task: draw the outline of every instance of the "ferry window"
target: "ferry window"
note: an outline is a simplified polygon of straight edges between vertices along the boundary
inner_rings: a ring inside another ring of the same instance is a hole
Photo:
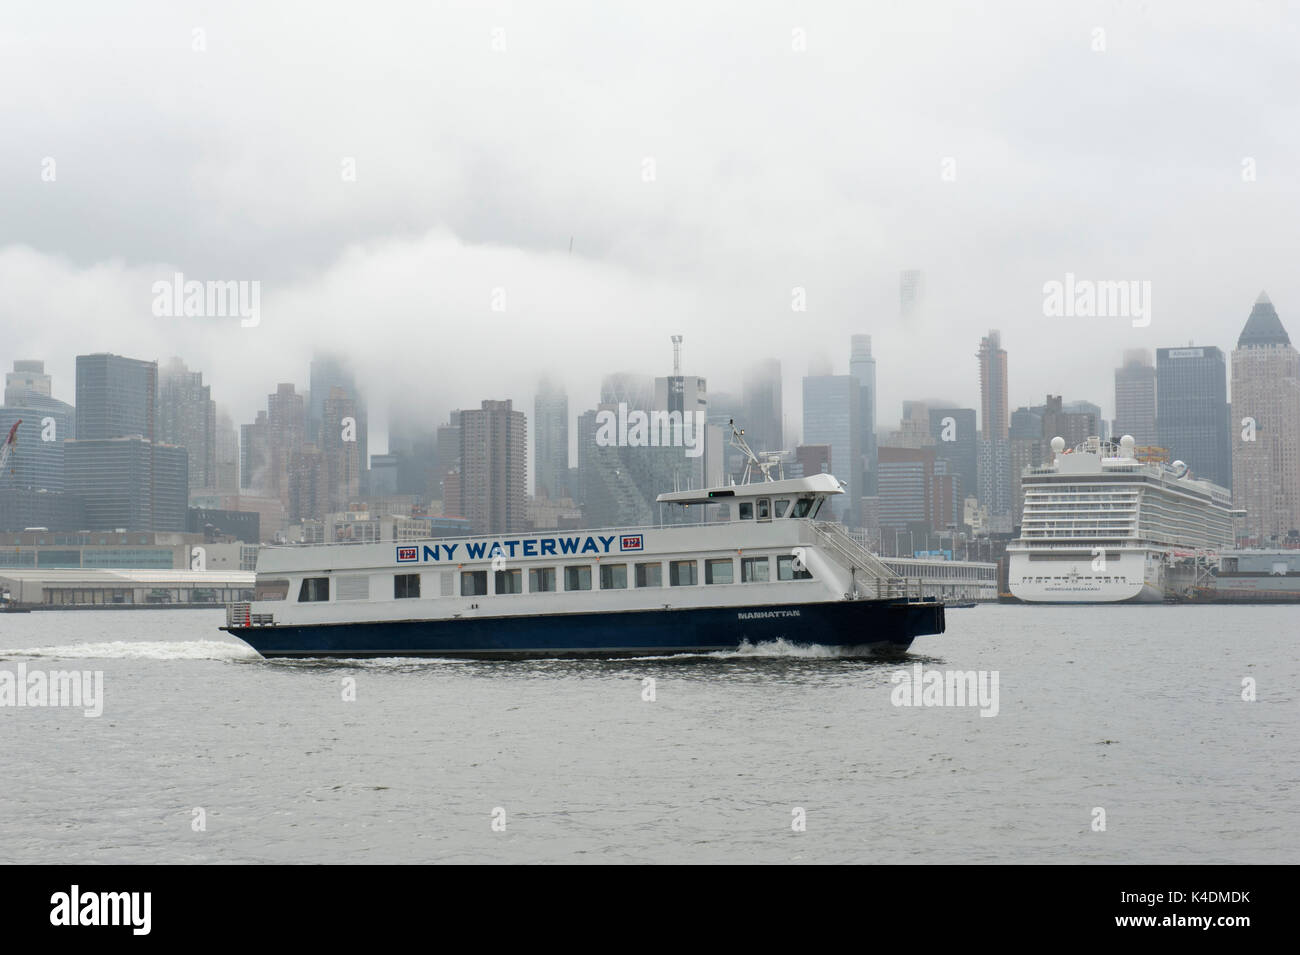
[[[778,580],[782,581],[812,579],[812,574],[802,565],[795,567],[795,555],[779,555],[777,559],[778,567]]]
[[[454,574],[450,571],[442,571],[439,576],[440,595],[446,597],[453,596],[454,578]]]
[[[729,584],[734,583],[734,565],[731,558],[723,559],[706,559],[705,564],[705,570],[706,584]]]
[[[770,499],[762,498],[757,501],[757,520],[770,520]]]
[[[368,600],[370,596],[369,577],[365,575],[344,575],[338,577],[336,581],[336,600]]]
[[[748,520],[753,519],[753,502],[745,501],[738,504],[739,519],[744,520]]]
[[[763,556],[761,557],[750,557],[742,558],[742,582],[769,582],[769,557]]]
[[[571,566],[565,567],[565,591],[587,591],[592,589],[591,566]]]
[[[286,579],[272,579],[268,580],[258,579],[255,584],[255,599],[259,601],[286,600],[290,582]]]
[[[778,518],[783,518],[789,508],[790,503],[790,499],[780,499],[775,502],[774,514]]]
[[[670,561],[669,566],[670,586],[683,586],[694,585],[698,583],[698,574],[696,561],[692,560]]]
[[[636,587],[662,587],[662,563],[655,562],[653,563],[637,563],[635,567]]]
[[[529,592],[532,593],[556,591],[556,572],[554,567],[545,567],[541,568],[529,568]]]
[[[461,596],[482,596],[487,595],[487,572],[482,570],[461,572]]]
[[[394,599],[420,598],[420,574],[400,574],[394,576]]]
[[[812,504],[812,498],[806,497],[796,500],[795,508],[792,516],[795,518],[803,518],[807,516]]]
[[[303,578],[298,597],[299,602],[320,602],[329,600],[329,580],[326,576],[319,578]]]
[[[626,589],[628,584],[627,577],[627,564],[602,564],[600,568],[600,583],[601,589]]]
[[[809,519],[815,519],[824,501],[824,497],[815,501],[809,515]]]
[[[505,570],[495,571],[495,594],[515,594],[522,593],[522,573],[520,569],[509,569]]]

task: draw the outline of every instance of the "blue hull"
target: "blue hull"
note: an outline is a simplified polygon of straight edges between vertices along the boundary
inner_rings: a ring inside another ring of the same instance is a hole
[[[772,606],[655,610],[516,617],[492,617],[222,628],[243,640],[265,657],[570,657],[593,656],[605,657],[733,650],[746,642],[753,644],[781,639],[795,644],[906,650],[916,636],[944,632],[944,607],[941,603],[859,600]]]

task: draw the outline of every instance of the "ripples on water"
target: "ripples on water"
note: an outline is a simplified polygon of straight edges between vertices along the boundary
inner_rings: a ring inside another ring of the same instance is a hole
[[[885,659],[823,648],[770,644],[729,653],[599,661],[548,660],[488,662],[467,660],[268,661],[218,630],[221,615],[198,611],[36,613],[0,618],[0,668],[93,669],[104,672],[105,714],[89,720],[76,710],[0,708],[0,756],[11,770],[0,805],[0,862],[716,861],[813,862],[1300,862],[1300,819],[1293,793],[1298,780],[1296,609],[1281,607],[982,607],[948,613],[948,634],[919,639],[910,654]],[[894,707],[891,676],[920,662],[927,669],[997,670],[1000,678],[1000,714],[984,719],[976,709]],[[1244,677],[1257,679],[1258,702],[1240,701]],[[791,831],[793,808],[807,810],[807,831]],[[1094,807],[1106,809],[1107,831],[1091,831]],[[490,829],[496,807],[506,809],[506,832]],[[190,828],[196,806],[206,813],[206,832]]]

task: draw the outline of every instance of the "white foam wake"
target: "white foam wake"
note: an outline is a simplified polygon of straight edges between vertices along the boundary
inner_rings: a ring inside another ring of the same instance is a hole
[[[70,659],[138,659],[171,660],[195,659],[230,660],[259,659],[259,655],[248,645],[214,640],[198,640],[179,642],[147,641],[121,641],[75,644],[32,648],[0,649],[0,657],[40,657]]]
[[[872,656],[871,647],[832,646],[813,644],[795,644],[781,638],[771,641],[765,641],[755,644],[744,640],[736,650],[715,652],[707,655],[716,658],[751,657],[783,657],[801,659],[827,659],[851,657]]]
[[[876,654],[870,646],[835,646],[798,644],[780,638],[755,644],[746,641],[741,643],[737,649],[731,650],[694,653],[663,654],[628,658],[632,660],[657,660],[690,658],[711,659],[772,658],[811,659],[830,659],[870,657]]]

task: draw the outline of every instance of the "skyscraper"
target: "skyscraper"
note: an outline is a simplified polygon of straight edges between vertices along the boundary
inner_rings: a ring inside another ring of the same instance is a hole
[[[191,372],[180,358],[174,358],[159,370],[158,433],[159,441],[186,448],[189,462],[188,473],[191,488],[216,488],[216,408],[210,393],[210,386],[203,384],[202,372]]]
[[[905,270],[900,272],[900,316],[906,319],[913,316],[919,309],[922,303],[924,296],[923,273],[919,270]]]
[[[301,452],[309,442],[306,436],[307,424],[304,396],[298,393],[292,383],[279,383],[275,394],[268,395],[267,424],[267,450],[268,454],[266,478],[261,490],[279,498],[294,520],[303,516],[292,507],[290,482],[291,466],[295,455]]]
[[[1232,373],[1231,439],[1234,504],[1246,511],[1242,529],[1254,545],[1283,544],[1290,536],[1300,536],[1300,358],[1267,295],[1261,291],[1231,355]]]
[[[43,361],[20,360],[14,362],[14,371],[6,375],[5,402],[0,407],[0,441],[17,424],[16,440],[0,479],[0,530],[21,530],[26,527],[45,526],[55,529],[76,529],[84,526],[85,520],[80,501],[65,493],[65,439],[75,437],[75,408],[53,397],[51,376],[45,374]]]
[[[129,530],[185,531],[188,525],[188,452],[183,448],[160,441],[157,435],[158,363],[101,353],[76,357],[77,381],[76,439],[64,443],[65,487],[69,493],[84,499],[86,519],[92,529],[112,529],[120,526]]]
[[[1114,424],[1114,436],[1119,437],[1128,434],[1134,437],[1137,446],[1151,446],[1157,443],[1156,369],[1151,365],[1151,353],[1144,348],[1124,351],[1122,367],[1115,369],[1115,398],[1116,416]]]
[[[672,414],[691,415],[691,421],[709,421],[709,403],[706,379],[700,376],[682,374],[681,369],[680,350],[681,336],[674,336],[674,366],[672,375],[655,377],[653,410],[665,410]],[[702,434],[695,434],[695,440],[703,443],[703,454],[692,457],[679,450],[680,459],[676,465],[680,478],[678,484],[682,489],[721,485],[725,460],[723,435],[720,427],[705,423]]]
[[[185,532],[187,528],[188,503],[187,452],[181,447],[154,444],[136,434],[110,438],[69,440],[64,444],[66,491],[84,502],[86,521],[90,530],[165,531]]]
[[[948,469],[947,462],[937,458],[935,447],[916,448],[884,447],[880,449],[880,469],[879,520],[883,546],[889,546],[891,532],[907,531],[918,532],[943,531],[962,520],[957,478]]]
[[[766,359],[750,366],[744,371],[741,397],[743,418],[737,425],[745,430],[747,442],[755,452],[784,450],[782,382],[781,365],[778,359]]]
[[[871,496],[877,493],[878,457],[878,446],[876,429],[879,413],[877,394],[876,363],[872,354],[871,335],[860,334],[851,336],[850,375],[859,382],[862,405],[860,422],[863,432],[861,443],[863,458],[863,484],[862,495]]]
[[[254,423],[241,425],[239,448],[239,485],[241,489],[255,492],[270,493],[273,487],[270,474],[271,458],[271,441],[268,415],[266,411],[258,411]]]
[[[1183,348],[1157,348],[1157,444],[1168,451],[1170,460],[1181,460],[1189,466],[1195,476],[1231,489],[1232,483],[1231,437],[1229,432],[1226,365],[1223,353],[1219,348],[1210,346],[1198,347],[1191,346]]]
[[[524,532],[529,529],[527,510],[527,427],[525,413],[513,410],[511,400],[500,401],[484,400],[480,409],[461,410],[461,429],[460,516],[468,517],[474,534],[494,534]]]
[[[1051,461],[1050,441],[1055,437],[1062,437],[1066,447],[1071,449],[1085,442],[1091,436],[1099,436],[1099,411],[1094,404],[1086,410],[1069,410],[1087,402],[1075,402],[1067,406],[1060,396],[1047,395],[1042,416],[1042,430],[1044,446],[1041,452],[1041,460]]]
[[[155,440],[158,368],[156,362],[139,360],[103,353],[76,356],[76,431],[79,440],[96,440],[138,435],[150,441]]]
[[[355,419],[354,439],[359,462],[359,481],[362,494],[367,490],[368,454],[368,414],[365,396],[358,387],[354,374],[345,359],[337,355],[319,354],[311,360],[306,422],[305,440],[322,448],[328,443],[322,435],[322,429],[327,425],[340,434],[345,422],[332,419],[328,420],[325,405],[335,388],[341,389],[352,401],[350,417]]]
[[[557,499],[571,496],[568,486],[569,456],[569,418],[567,392],[545,376],[539,384],[534,403],[535,465],[535,485],[537,495]]]
[[[988,439],[1006,439],[1008,435],[1009,420],[1007,366],[1007,352],[1001,347],[1000,332],[992,330],[981,341],[978,356],[980,371],[981,405],[981,437]]]
[[[861,396],[861,382],[851,375],[809,375],[803,379],[803,443],[829,445],[834,476],[846,485],[845,494],[832,497],[829,502],[837,519],[852,527],[861,527],[861,499],[863,495],[863,437],[865,430],[862,425],[863,402]]]
[[[43,361],[14,361],[14,372],[6,374],[5,400],[0,409],[0,439],[6,436],[14,424],[20,420],[16,442],[8,462],[5,475],[0,475],[0,487],[59,492],[64,489],[64,461],[63,440],[75,437],[75,407],[53,397],[51,377],[43,372]]]
[[[241,464],[238,432],[228,411],[219,408],[216,418],[215,449],[216,466],[213,486],[215,490],[229,494],[237,494],[240,486],[240,468]]]
[[[331,511],[344,511],[361,495],[361,464],[358,433],[359,417],[353,394],[337,386],[332,386],[323,406],[319,446],[323,456],[328,505]]]
[[[977,414],[975,410],[955,407],[930,407],[929,412],[929,431],[935,442],[935,451],[938,459],[948,461],[949,472],[959,478],[959,493],[961,498],[978,495],[978,447]]]
[[[1040,466],[1045,459],[1050,460],[1049,437],[1045,442],[1044,425],[1045,406],[1022,407],[1015,410],[1010,417],[1008,445],[1012,477],[1012,528],[1020,526],[1023,514],[1024,495],[1022,478],[1025,468]]]
[[[1007,353],[1001,346],[999,331],[992,330],[982,340],[977,355],[980,371],[981,401],[981,429],[978,447],[979,503],[988,510],[988,526],[993,533],[1010,533],[1014,522],[1012,511],[1014,495],[1013,484],[1019,481],[1019,476],[1012,474],[1009,442],[1009,426]]]
[[[26,397],[32,395],[47,397],[52,397],[52,377],[44,372],[44,362],[39,360],[14,360],[12,372],[6,373],[4,405],[20,405]]]

